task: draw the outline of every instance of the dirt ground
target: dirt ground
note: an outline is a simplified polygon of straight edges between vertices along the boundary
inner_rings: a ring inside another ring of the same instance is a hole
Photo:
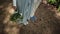
[[[9,34],[60,34],[60,18],[59,17],[60,17],[60,15],[58,15],[58,13],[55,7],[53,7],[52,5],[45,4],[43,3],[39,5],[39,7],[37,9],[35,13],[35,15],[37,17],[37,20],[35,22],[29,21],[29,24],[25,26],[24,25],[17,25],[16,23],[14,26],[13,23],[12,24],[9,24],[9,23],[11,23],[11,22],[8,22],[8,24],[3,24],[4,19],[7,18],[6,15],[8,15],[6,12],[4,13],[4,10],[3,13],[0,13],[0,18],[1,20],[0,20],[0,34],[5,34],[5,33],[8,34],[8,33],[5,32],[4,30],[5,27],[7,29],[7,32],[9,32]],[[1,10],[6,7],[3,7],[2,9],[0,8],[0,10]],[[0,12],[2,12],[2,11],[0,11]],[[7,6],[6,4],[5,5]],[[1,4],[0,7],[1,7]],[[3,17],[3,16],[5,16]],[[4,5],[3,5],[4,6]]]
[[[20,34],[60,34],[60,20],[56,18],[58,17],[54,16],[56,15],[56,12],[51,10],[55,8],[51,7],[50,6],[50,10],[48,6],[49,5],[43,4],[41,4],[38,8],[35,14],[35,15],[37,18],[38,19],[34,22],[29,21],[29,24],[25,26],[22,27],[20,31]]]

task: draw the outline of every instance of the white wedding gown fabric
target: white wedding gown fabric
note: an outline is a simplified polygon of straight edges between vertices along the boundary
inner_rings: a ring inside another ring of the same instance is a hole
[[[19,23],[21,23],[25,25],[29,24],[28,23],[27,18],[29,21],[30,17],[33,17],[36,10],[41,2],[41,0],[13,0],[13,6],[15,6],[19,9],[17,9],[21,14],[22,12],[23,17],[23,21],[19,21]]]

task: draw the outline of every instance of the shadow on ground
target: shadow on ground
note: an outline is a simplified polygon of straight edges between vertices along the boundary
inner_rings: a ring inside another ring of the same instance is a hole
[[[5,25],[3,23],[4,17],[2,16],[5,16],[0,14],[0,34],[4,34],[4,27]]]
[[[20,34],[60,34],[60,20],[58,19],[56,18],[58,17],[55,17],[56,12],[49,9],[48,10],[48,6],[45,4],[41,4],[37,9],[35,15],[37,18],[37,20],[35,22],[29,21],[29,24],[25,26],[23,26],[20,30]],[[52,7],[52,9],[53,9],[53,8]]]

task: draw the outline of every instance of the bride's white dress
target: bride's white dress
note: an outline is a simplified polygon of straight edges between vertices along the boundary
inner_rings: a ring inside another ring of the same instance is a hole
[[[17,7],[19,12],[22,13],[23,17],[23,21],[19,21],[19,23],[23,23],[25,25],[29,24],[28,23],[27,18],[29,21],[30,17],[33,17],[35,12],[39,5],[41,1],[42,0],[13,0],[13,6],[16,6]]]

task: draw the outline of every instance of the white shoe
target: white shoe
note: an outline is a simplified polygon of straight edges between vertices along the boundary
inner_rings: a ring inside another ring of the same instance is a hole
[[[26,22],[22,24],[26,25],[29,24],[27,23],[29,22]]]

